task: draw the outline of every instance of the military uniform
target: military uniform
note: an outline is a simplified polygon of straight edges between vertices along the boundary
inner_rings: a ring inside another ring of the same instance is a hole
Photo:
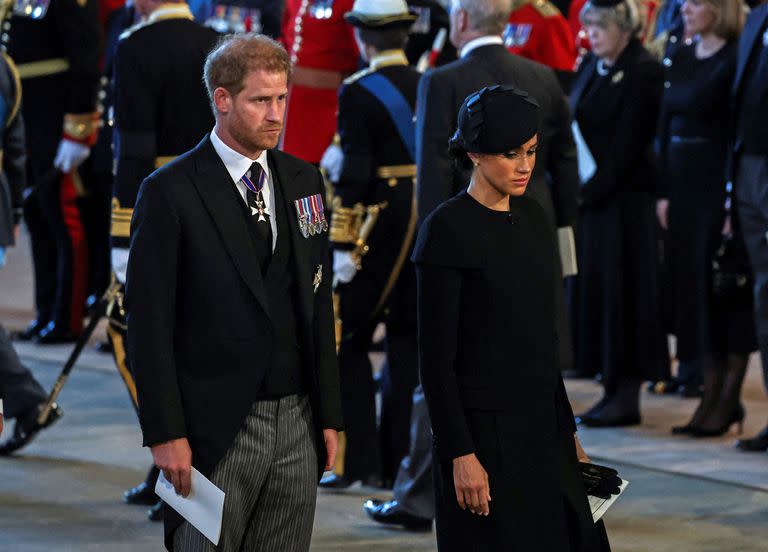
[[[152,172],[175,157],[193,148],[213,126],[214,120],[202,79],[205,57],[215,44],[218,36],[214,31],[194,23],[187,4],[163,4],[142,23],[125,31],[119,41],[115,60],[114,95],[116,173],[112,203],[112,217],[111,230],[113,266],[122,282],[129,243],[129,225],[140,183]]]
[[[344,78],[354,72],[358,66],[359,56],[353,33],[353,28],[344,21],[343,14],[351,9],[353,0],[287,0],[283,20],[282,42],[291,56],[294,67],[290,87],[281,148],[286,152],[311,163],[318,164],[327,147],[331,144],[336,128],[337,94]]]
[[[419,73],[409,65],[403,52],[392,50],[373,58],[370,67],[347,79],[340,91],[338,125],[344,157],[343,169],[337,187],[331,229],[331,240],[335,250],[356,250],[360,256],[360,269],[351,282],[337,285],[343,336],[339,351],[343,411],[347,437],[344,474],[351,481],[379,475],[379,467],[384,480],[393,480],[402,457],[407,453],[411,398],[417,379],[417,350],[415,320],[415,275],[409,257],[416,226],[415,171],[413,152],[414,130],[412,118],[406,111],[415,109]],[[374,384],[368,354],[375,324],[383,319],[386,323],[387,360],[382,377],[381,427],[377,438]],[[383,87],[376,79],[383,79],[399,93],[405,115],[401,121],[412,145],[405,143],[388,109],[369,89]],[[375,225],[366,240],[364,217],[375,219]]]
[[[570,73],[574,71],[577,53],[574,38],[565,18],[555,5],[548,0],[523,0],[515,4],[515,8],[510,15],[508,27],[504,34],[505,44],[510,52],[546,65],[557,71]]]
[[[95,105],[99,78],[99,34],[97,0],[51,0],[47,6],[42,2],[28,4],[31,15],[43,15],[39,19],[15,15],[6,24],[3,40],[9,54],[18,65],[24,96],[22,111],[25,123],[29,182],[32,192],[25,203],[25,218],[30,232],[35,273],[35,292],[37,319],[27,336],[34,337],[50,322],[49,329],[60,337],[75,335],[81,331],[83,309],[87,292],[88,268],[88,250],[77,198],[85,193],[76,170],[63,175],[54,168],[54,160],[62,137],[91,146],[96,135]]]

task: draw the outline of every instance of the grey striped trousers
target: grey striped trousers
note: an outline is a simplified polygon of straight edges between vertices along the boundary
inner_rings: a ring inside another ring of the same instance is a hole
[[[222,533],[217,547],[186,521],[177,530],[174,536],[174,552],[210,552],[214,551],[235,552],[303,552],[309,549],[314,518],[317,489],[317,455],[311,411],[308,399],[304,396],[291,395],[280,399],[255,402],[233,444],[212,473],[211,481],[225,492]]]

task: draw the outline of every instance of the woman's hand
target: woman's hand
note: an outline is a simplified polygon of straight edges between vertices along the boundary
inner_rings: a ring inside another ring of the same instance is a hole
[[[591,461],[584,450],[577,436],[574,433],[574,438],[577,456],[577,457],[580,462],[591,463]]]
[[[489,479],[487,473],[474,453],[453,459],[453,472],[457,501],[462,510],[469,509],[473,514],[489,516],[489,503],[491,499],[489,485]]]
[[[659,199],[656,204],[656,214],[660,225],[664,230],[668,230],[668,221],[669,199]]]

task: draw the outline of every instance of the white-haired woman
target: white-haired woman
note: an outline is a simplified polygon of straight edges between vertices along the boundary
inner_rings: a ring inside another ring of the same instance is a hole
[[[593,49],[584,60],[577,75],[571,98],[571,106],[585,143],[595,160],[596,170],[582,185],[579,242],[580,275],[574,293],[576,371],[587,372],[598,370],[602,373],[605,392],[600,401],[576,420],[589,426],[633,425],[640,423],[639,390],[642,380],[656,378],[662,366],[663,335],[659,322],[659,307],[656,271],[657,257],[654,233],[654,197],[657,180],[652,148],[658,118],[663,76],[662,67],[643,47],[636,35],[641,25],[635,0],[592,0],[583,7],[581,18]]]

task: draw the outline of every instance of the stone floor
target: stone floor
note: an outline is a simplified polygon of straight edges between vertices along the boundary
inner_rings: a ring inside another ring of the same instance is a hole
[[[73,551],[139,552],[161,551],[161,526],[147,522],[142,508],[123,505],[120,501],[121,490],[140,481],[149,462],[148,452],[140,447],[140,435],[129,399],[109,357],[87,348],[60,397],[66,416],[15,457],[0,460],[0,552]],[[732,449],[734,434],[702,441],[671,437],[668,427],[688,419],[696,401],[667,397],[644,397],[642,425],[636,428],[579,431],[583,444],[593,459],[617,468],[631,483],[627,491],[605,518],[614,552],[753,552],[768,551],[768,454],[742,454]],[[312,551],[435,551],[433,534],[414,534],[375,525],[367,520],[360,508],[364,496],[388,496],[375,490],[357,487],[340,494],[319,494]],[[0,271],[0,323],[17,328],[29,318],[32,297],[29,261],[24,242],[9,255],[9,267]],[[51,387],[69,351],[67,346],[42,348],[20,343],[17,350],[46,388]],[[768,403],[760,382],[760,367],[755,360],[751,366],[742,398],[748,411],[745,433],[757,432],[768,419]],[[590,381],[567,382],[570,397],[577,413],[599,397],[599,387]]]

